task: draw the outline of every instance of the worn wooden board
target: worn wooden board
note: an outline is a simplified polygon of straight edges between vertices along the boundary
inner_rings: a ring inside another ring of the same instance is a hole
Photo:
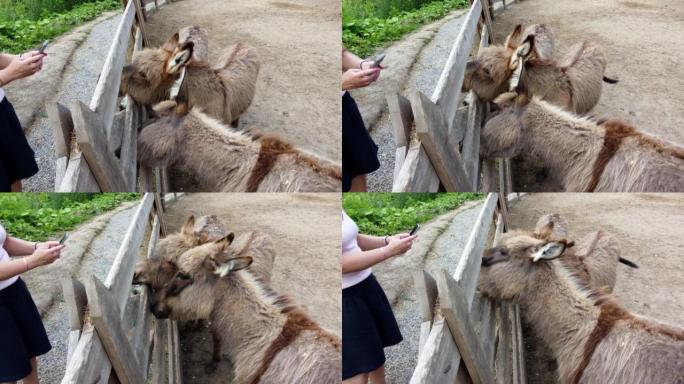
[[[493,9],[490,3],[490,0],[482,0],[482,7],[484,16],[484,20],[486,27],[487,34],[491,37],[491,43],[495,45],[495,37],[493,33],[492,23],[493,17]]]
[[[510,318],[511,306],[509,303],[501,303],[500,308],[497,349],[495,361],[496,379],[497,384],[507,384],[512,383],[512,350],[511,346],[512,340],[511,334],[512,330]]]
[[[512,332],[513,340],[512,346],[513,350],[513,383],[515,384],[527,382],[526,373],[524,353],[524,345],[521,326],[520,312],[519,305],[514,305],[512,316],[513,322],[513,328]]]
[[[55,159],[55,187],[59,187],[62,183],[68,167],[69,160],[67,156],[62,156]]]
[[[120,163],[125,180],[130,191],[136,190],[137,178],[137,151],[138,129],[142,123],[143,107],[134,102],[132,98],[126,95],[127,99],[124,126],[121,147]],[[135,30],[134,51],[138,51],[142,49],[142,35],[139,28]]]
[[[48,122],[52,129],[53,133],[54,146],[56,157],[68,157],[70,153],[69,148],[70,138],[73,131],[73,123],[70,112],[68,108],[59,103],[52,103],[47,105]]]
[[[413,275],[415,289],[419,307],[421,312],[422,320],[431,322],[434,317],[434,308],[438,295],[436,282],[432,276],[425,270],[418,271],[415,271]]]
[[[474,383],[479,384],[493,383],[495,376],[492,367],[487,364],[488,359],[472,324],[469,317],[470,307],[466,300],[467,294],[449,274],[446,270],[441,270],[436,277],[439,292],[440,306],[451,333],[463,360]]]
[[[472,303],[478,280],[481,263],[481,256],[485,248],[485,243],[488,237],[489,229],[492,223],[494,211],[497,203],[498,195],[495,193],[489,193],[486,199],[475,223],[472,228],[471,232],[455,271],[453,277],[465,294],[464,299],[468,304],[467,308],[469,309]]]
[[[66,308],[69,321],[70,329],[80,331],[84,323],[84,316],[87,305],[87,298],[85,288],[81,282],[72,277],[67,277],[62,279],[62,288],[64,301]]]
[[[112,126],[107,139],[109,144],[110,151],[114,153],[121,147],[123,136],[126,114],[125,116],[126,110],[122,111],[119,111],[114,114]]]
[[[422,353],[424,349],[425,343],[426,343],[430,333],[432,326],[432,320],[428,321],[423,321],[420,326],[419,343],[418,355],[420,356]]]
[[[398,176],[394,180],[392,192],[438,192],[440,181],[425,150],[422,145],[417,144],[410,147]]]
[[[397,147],[395,151],[395,162],[393,174],[393,180],[397,179],[400,173],[407,154],[407,147],[405,146],[400,146],[402,147]]]
[[[155,322],[154,338],[150,370],[151,372],[151,384],[159,384],[166,383],[166,374],[165,365],[166,337],[165,333],[168,328],[166,323],[170,320],[161,320],[157,319]]]
[[[419,356],[417,364],[410,381],[411,384],[453,383],[456,379],[459,370],[461,355],[443,318],[435,320],[422,352]]]
[[[72,156],[69,159],[63,178],[60,180],[55,180],[61,182],[56,187],[56,192],[101,192],[100,188],[85,159],[81,153]]]
[[[104,384],[108,383],[111,367],[108,357],[93,325],[91,324],[86,324],[83,329],[80,339],[73,354],[64,376],[61,382],[63,384],[74,384],[91,383]]]
[[[77,330],[73,330],[69,331],[67,338],[67,355],[66,364],[68,368],[72,357],[75,351],[78,344],[80,338],[81,330],[79,329]]]
[[[477,191],[480,178],[480,136],[482,121],[484,114],[484,104],[478,98],[472,90],[470,93],[470,102],[466,127],[465,135],[462,147],[462,156],[464,167],[467,172],[468,184],[472,191]]]
[[[128,190],[125,180],[121,171],[119,161],[110,149],[102,122],[100,117],[79,101],[76,101],[72,104],[71,111],[78,144],[87,163],[101,190],[105,192],[123,192]]]
[[[482,183],[481,192],[497,192],[497,164],[495,159],[482,160]]]
[[[411,127],[413,120],[413,114],[410,101],[399,93],[391,93],[386,95],[391,124],[393,129],[396,147],[408,147]]]

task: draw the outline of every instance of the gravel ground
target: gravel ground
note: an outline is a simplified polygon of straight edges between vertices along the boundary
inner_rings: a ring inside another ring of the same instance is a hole
[[[431,97],[443,68],[448,58],[454,41],[459,34],[463,19],[463,11],[459,11],[459,16],[448,21],[442,25],[432,39],[422,50],[417,60],[412,67],[409,79],[401,93],[409,97],[409,91],[416,89]],[[381,168],[368,176],[368,191],[391,191],[392,186],[396,145],[394,139],[392,128],[389,118],[389,114],[385,106],[385,111],[376,125],[372,127],[371,132],[372,137],[379,147],[378,156],[381,164]]]
[[[57,94],[50,102],[58,102],[68,107],[75,101],[79,100],[85,104],[89,104],[107,54],[112,38],[120,21],[120,13],[100,22],[93,27],[88,37],[76,50],[65,68]],[[53,134],[47,118],[47,113],[43,105],[31,127],[25,129],[30,145],[34,149],[39,169],[39,173],[24,181],[24,190],[31,192],[39,191],[43,192],[54,191],[55,166],[54,168],[54,143]]]
[[[137,208],[137,203],[132,206],[115,214],[100,233],[94,239],[81,259],[80,268],[77,274],[77,278],[84,278],[86,274],[94,274],[99,280],[104,281],[111,265],[133,216]],[[53,348],[48,354],[39,357],[39,376],[42,383],[60,383],[66,367],[67,339],[69,327],[65,306],[61,292],[54,303],[43,317],[43,322]]]
[[[400,344],[386,349],[386,374],[388,383],[408,383],[417,363],[420,326],[422,320],[412,282],[409,288],[403,290],[397,294],[393,304],[393,309],[404,339]],[[451,275],[455,270],[458,260],[465,245],[482,206],[481,202],[467,204],[458,209],[456,214],[446,228],[438,235],[425,254],[424,264],[420,264],[419,268],[425,268],[430,274],[439,269],[446,269]],[[385,284],[390,278],[398,278],[384,273],[382,266],[376,268],[375,273],[381,284]],[[402,278],[412,279],[412,274],[417,268],[415,267],[411,270],[404,270]]]

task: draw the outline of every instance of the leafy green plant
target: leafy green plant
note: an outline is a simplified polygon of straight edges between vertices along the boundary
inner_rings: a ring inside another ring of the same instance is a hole
[[[70,230],[75,226],[97,215],[117,207],[123,202],[139,199],[140,195],[136,193],[103,193],[99,194],[77,193],[15,193],[13,194],[0,194],[0,221],[8,233],[15,237],[31,241],[43,241],[55,234]]]
[[[376,235],[384,235],[409,230],[416,224],[425,222],[443,213],[461,206],[465,202],[471,200],[479,200],[484,198],[484,194],[480,193],[344,193],[343,198],[343,206],[346,212],[357,224],[361,233]]]
[[[348,50],[362,57],[368,57],[379,47],[389,42],[398,40],[404,35],[415,30],[426,23],[442,18],[454,9],[464,8],[468,6],[468,0],[445,0],[441,1],[409,0],[343,0],[343,43]]]
[[[81,4],[73,5],[79,1],[73,0],[31,0],[26,2],[14,0],[0,0],[0,52],[19,53],[37,48],[44,40],[51,39],[66,32],[83,23],[94,19],[105,11],[121,8],[121,2],[117,0],[100,0],[85,2],[81,0]]]

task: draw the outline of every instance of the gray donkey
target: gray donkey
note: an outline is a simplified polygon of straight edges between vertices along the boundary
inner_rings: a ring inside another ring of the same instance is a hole
[[[527,318],[535,330],[550,347],[558,363],[558,372],[561,383],[624,383],[639,384],[684,382],[684,329],[663,324],[632,313],[617,302],[613,296],[596,292],[567,268],[561,260],[573,256],[573,243],[564,239],[552,240],[526,231],[513,231],[502,236],[499,246],[486,251],[482,259],[482,266],[478,286],[481,293],[497,300],[513,300],[521,304]]]

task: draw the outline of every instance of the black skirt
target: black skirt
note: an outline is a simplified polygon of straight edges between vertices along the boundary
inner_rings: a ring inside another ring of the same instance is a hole
[[[13,182],[31,177],[38,172],[38,168],[35,158],[34,152],[29,145],[14,109],[6,96],[0,104],[0,191],[10,191],[10,186]]]
[[[0,382],[11,382],[19,380],[29,375],[32,370],[30,359],[48,352],[52,348],[38,311],[32,298],[23,280],[19,279],[15,283],[0,291]]]
[[[351,186],[351,181],[355,176],[368,174],[378,169],[380,165],[377,155],[378,147],[372,139],[366,128],[359,110],[356,103],[349,93],[345,92],[342,98],[342,120],[343,140],[342,163],[343,192],[348,192]]]
[[[342,291],[343,317],[342,357],[343,361],[343,381],[359,374],[371,372],[385,363],[384,348],[397,344],[403,340],[402,336],[388,300],[384,292],[373,274],[361,282]]]

